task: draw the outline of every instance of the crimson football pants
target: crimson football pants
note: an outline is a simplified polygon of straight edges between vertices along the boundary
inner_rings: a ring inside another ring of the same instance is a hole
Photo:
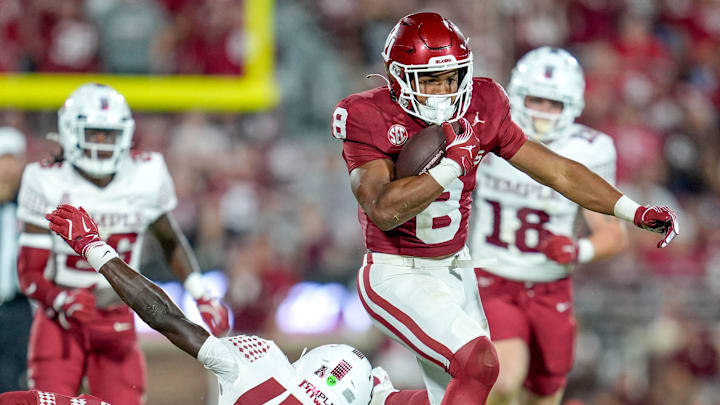
[[[133,315],[127,306],[109,310],[99,310],[100,318],[84,324],[73,323],[70,330],[64,329],[56,320],[48,318],[41,310],[36,312],[31,331],[28,360],[28,375],[30,388],[72,396],[78,394],[84,375],[88,378],[89,391],[94,395],[114,404],[133,405],[143,405],[145,389],[145,369],[144,358],[139,348],[135,332]]]
[[[475,270],[480,282],[479,290],[490,328],[492,338],[495,342],[513,338],[520,338],[527,344],[530,352],[530,363],[524,387],[537,396],[548,396],[565,387],[573,362],[573,351],[575,339],[576,324],[572,308],[573,296],[571,279],[567,278],[549,282],[527,283],[503,278],[478,268]]]

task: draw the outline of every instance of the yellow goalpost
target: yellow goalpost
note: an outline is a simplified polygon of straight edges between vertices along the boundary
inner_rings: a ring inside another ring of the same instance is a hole
[[[0,108],[13,108],[38,110],[59,108],[63,101],[72,91],[83,83],[94,82],[108,84],[124,94],[134,110],[167,111],[194,110],[223,111],[252,111],[269,109],[278,103],[279,93],[274,78],[273,0],[244,0],[245,11],[246,43],[247,54],[245,72],[242,76],[132,75],[20,73],[0,74]]]

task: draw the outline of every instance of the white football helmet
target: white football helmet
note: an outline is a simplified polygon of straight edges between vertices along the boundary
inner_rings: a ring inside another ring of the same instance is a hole
[[[529,135],[543,141],[551,141],[561,136],[566,128],[581,114],[584,107],[584,101],[585,81],[583,71],[577,60],[569,53],[562,49],[545,46],[530,51],[520,58],[512,72],[508,92],[512,113],[513,120]],[[563,102],[563,109],[561,113],[554,114],[537,111],[525,107],[525,100],[527,96],[539,97]],[[540,132],[533,122],[537,118],[551,122],[547,131]]]
[[[366,405],[370,402],[373,386],[371,364],[360,351],[350,346],[342,344],[331,344],[318,347],[303,355],[293,365],[297,371],[315,390],[319,391],[330,399],[334,405]]]
[[[111,87],[100,84],[93,83],[83,85],[74,91],[66,100],[58,112],[58,123],[61,145],[66,160],[89,175],[96,178],[108,176],[116,172],[123,158],[128,155],[135,126],[129,107],[124,97]],[[86,130],[100,130],[105,136],[107,143],[99,143]]]

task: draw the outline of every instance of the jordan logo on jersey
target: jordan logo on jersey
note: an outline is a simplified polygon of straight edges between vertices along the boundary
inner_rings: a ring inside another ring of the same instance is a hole
[[[481,124],[485,124],[485,121],[479,119],[479,114],[480,113],[476,112],[474,120],[472,124],[474,126],[479,123]]]

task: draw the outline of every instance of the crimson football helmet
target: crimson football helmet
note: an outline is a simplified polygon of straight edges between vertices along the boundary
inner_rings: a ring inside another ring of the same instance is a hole
[[[466,113],[471,101],[472,89],[473,58],[466,39],[454,23],[436,13],[424,12],[409,15],[401,19],[391,31],[387,39],[382,53],[389,79],[391,95],[407,113],[433,124],[456,121]],[[458,88],[456,92],[447,94],[429,94],[420,92],[419,74],[439,72],[458,69]],[[418,101],[418,96],[426,98],[425,104]]]

